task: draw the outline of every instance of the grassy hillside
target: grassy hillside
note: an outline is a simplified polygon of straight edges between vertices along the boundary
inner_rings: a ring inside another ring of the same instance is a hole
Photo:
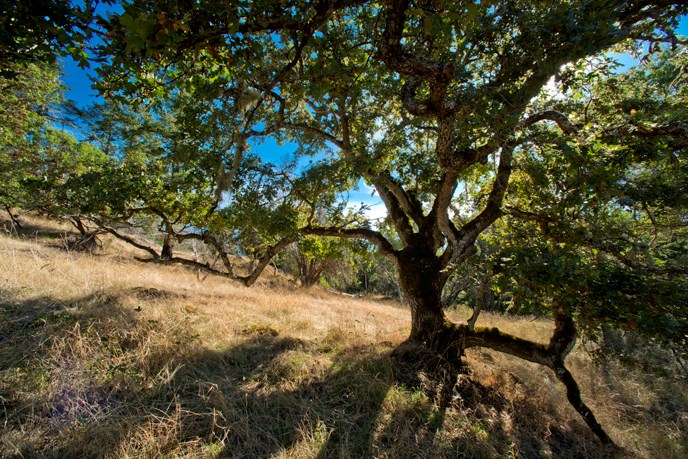
[[[565,400],[565,393],[549,370],[488,351],[472,351],[467,357],[471,374],[462,377],[449,408],[440,408],[436,402],[436,383],[429,372],[417,374],[418,367],[390,356],[408,334],[409,312],[398,304],[357,299],[315,289],[305,292],[269,278],[249,289],[212,275],[204,279],[187,268],[146,264],[133,261],[134,252],[117,241],[106,241],[100,253],[86,254],[67,250],[68,228],[33,218],[19,234],[0,231],[0,430],[0,457],[199,457],[263,458],[387,457],[392,458],[610,457]],[[587,353],[578,347],[568,359],[588,402],[612,437],[624,448],[621,457],[668,458],[688,457],[688,386],[671,371],[649,375],[611,360],[601,367],[593,366]],[[546,343],[553,324],[542,319],[517,319],[481,314],[480,322]],[[470,311],[454,311],[458,320]]]

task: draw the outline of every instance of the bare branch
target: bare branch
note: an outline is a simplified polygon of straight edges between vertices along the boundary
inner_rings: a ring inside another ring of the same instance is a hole
[[[392,257],[396,256],[396,251],[392,245],[380,232],[366,228],[346,228],[339,226],[322,227],[306,226],[299,231],[303,234],[311,235],[337,237],[349,239],[364,239],[376,244],[381,253]]]
[[[540,121],[547,120],[554,121],[565,134],[570,135],[577,135],[580,129],[570,121],[563,113],[553,110],[548,110],[532,115],[518,123],[515,128],[515,130],[522,130]]]
[[[131,237],[121,233],[113,228],[103,225],[99,225],[104,230],[121,240],[139,249],[147,252],[155,259],[159,259],[160,255],[152,248],[141,243],[137,241]]]

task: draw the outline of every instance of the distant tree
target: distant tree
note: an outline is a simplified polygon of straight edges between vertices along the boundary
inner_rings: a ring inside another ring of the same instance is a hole
[[[251,285],[278,251],[297,239],[293,235],[281,236],[280,229],[297,215],[290,206],[278,202],[291,199],[284,195],[285,171],[275,172],[274,166],[260,163],[255,156],[248,153],[236,164],[225,153],[227,139],[222,137],[210,138],[206,131],[220,112],[205,117],[206,124],[194,121],[195,117],[207,108],[202,101],[198,104],[186,93],[180,92],[171,102],[156,104],[153,114],[124,100],[114,100],[87,110],[83,115],[92,142],[108,156],[108,166],[93,174],[90,181],[82,183],[84,219],[94,223],[98,228],[148,253],[150,257],[147,261],[182,263],[215,272]],[[206,262],[175,256],[172,246],[185,241],[201,241],[222,260],[224,270],[217,270]],[[251,257],[251,265],[247,274],[238,274],[230,257],[233,254]],[[131,231],[145,226],[153,239],[162,239],[158,248],[148,242],[132,236]],[[226,182],[234,182],[236,175],[244,179],[228,194]]]
[[[378,294],[401,299],[395,267],[393,261],[386,257],[380,255],[375,248],[375,246],[365,241],[360,241],[356,249],[353,253],[353,261],[356,278],[356,282],[348,286],[348,291],[356,293],[373,294]]]
[[[77,247],[90,248],[97,242],[97,232],[89,226],[88,220],[97,210],[99,198],[95,195],[102,195],[104,171],[108,169],[108,159],[102,151],[90,143],[79,141],[72,135],[64,131],[48,127],[41,134],[39,145],[35,152],[34,167],[30,174],[20,182],[23,193],[23,200],[20,205],[22,209],[38,212],[49,217],[68,221],[78,230],[80,237],[75,243]]]
[[[15,63],[7,67],[12,69],[13,78],[0,76],[0,147],[0,203],[12,217],[12,207],[29,207],[32,203],[23,184],[25,180],[38,176],[46,166],[45,157],[41,155],[46,133],[51,130],[50,125],[56,118],[59,107],[63,100],[63,89],[60,83],[60,72],[56,66],[48,64]]]
[[[316,1],[312,3],[261,1],[222,7],[208,0],[171,8],[168,2],[137,0],[128,3],[109,23],[110,44],[102,49],[110,65],[103,67],[101,89],[111,96],[149,101],[152,107],[185,91],[193,98],[205,101],[206,114],[186,119],[215,138],[225,138],[224,162],[215,184],[218,195],[256,191],[257,213],[243,206],[226,207],[256,222],[252,233],[271,243],[267,256],[303,235],[366,239],[394,261],[402,293],[412,312],[410,339],[457,364],[466,348],[482,346],[547,366],[566,387],[568,399],[602,441],[611,441],[583,401],[579,389],[564,361],[576,338],[576,320],[591,323],[627,319],[607,313],[632,299],[646,309],[665,308],[670,316],[685,311],[682,289],[683,267],[680,245],[658,244],[653,256],[642,258],[633,243],[612,244],[614,237],[595,239],[597,227],[610,237],[617,228],[642,228],[628,216],[644,211],[648,222],[662,222],[659,201],[642,194],[654,189],[666,209],[676,207],[661,190],[680,189],[670,177],[652,186],[657,176],[680,177],[685,161],[685,117],[675,104],[685,104],[682,79],[670,80],[671,97],[655,98],[643,91],[653,73],[639,73],[625,85],[614,79],[595,58],[611,51],[628,51],[640,39],[656,51],[666,42],[682,51],[684,43],[672,32],[680,16],[688,12],[684,0],[418,2]],[[443,311],[442,293],[451,275],[479,254],[480,239],[490,229],[497,242],[488,276],[501,276],[513,292],[530,281],[531,309],[538,307],[554,317],[556,328],[547,346],[475,325],[476,315],[467,324],[450,323]],[[298,144],[297,156],[311,159],[297,180],[289,176],[279,193],[253,185],[254,178],[238,174],[251,140],[269,136]],[[393,236],[369,222],[361,211],[353,217],[342,198],[363,179],[385,203]],[[639,106],[627,99],[605,105],[605,96],[637,94]],[[326,209],[325,218],[300,218],[311,209]],[[228,224],[237,218],[216,205],[210,214],[223,214]],[[557,78],[563,91],[548,95],[547,85]],[[638,290],[639,281],[658,284],[656,291]],[[507,218],[525,220],[521,225],[499,226]],[[676,337],[682,328],[666,328],[665,338]],[[628,196],[611,192],[620,180]],[[598,277],[581,276],[592,265]],[[636,204],[624,204],[623,197],[634,199]]]
[[[327,238],[312,236],[306,236],[290,246],[287,250],[287,261],[297,276],[302,287],[307,288],[311,287],[329,274],[335,276],[346,269],[351,262],[350,253],[347,249],[346,241],[336,238]]]

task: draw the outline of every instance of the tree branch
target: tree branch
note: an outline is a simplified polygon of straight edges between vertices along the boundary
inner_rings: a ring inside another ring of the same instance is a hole
[[[238,276],[237,278],[247,287],[253,285],[260,275],[268,265],[274,256],[290,244],[296,241],[296,237],[289,236],[282,239],[275,244],[268,247],[260,258],[257,266],[246,276]]]
[[[308,125],[300,123],[281,123],[280,126],[286,129],[294,130],[315,135],[315,136],[333,144],[341,149],[344,149],[344,145],[343,141],[336,138],[335,136],[324,131]]]
[[[457,344],[460,348],[484,347],[542,365],[553,370],[558,380],[563,383],[567,391],[567,398],[589,427],[605,445],[614,443],[596,419],[592,411],[582,400],[579,387],[570,371],[566,368],[564,363],[566,355],[570,350],[575,342],[576,332],[574,323],[569,314],[559,310],[555,315],[555,330],[548,346],[503,333],[496,328],[477,327],[473,328],[469,325],[459,325],[447,321],[441,332],[440,342]]]
[[[380,174],[377,178],[392,194],[396,199],[400,207],[419,227],[423,224],[425,219],[420,204],[412,199],[407,192],[403,189],[402,185],[389,174],[384,175]]]
[[[366,228],[346,228],[338,226],[322,227],[306,226],[299,231],[305,235],[311,235],[337,237],[348,239],[364,239],[374,243],[383,254],[394,257],[396,256],[396,251],[392,245],[380,232]]]
[[[153,263],[166,265],[173,264],[181,264],[187,266],[204,270],[210,273],[224,277],[231,277],[225,272],[212,268],[210,265],[193,260],[180,257],[158,258],[140,258],[136,257],[137,261],[145,263]]]
[[[655,274],[678,275],[682,275],[688,273],[688,268],[684,267],[673,267],[665,268],[647,265],[638,262],[622,254],[621,249],[620,249],[612,243],[605,241],[588,238],[583,241],[587,246],[601,250],[611,255],[624,265],[632,269]]]
[[[404,50],[401,44],[406,17],[406,12],[409,6],[409,0],[390,0],[387,4],[387,20],[380,45],[379,56],[391,69],[403,75],[411,76],[422,80],[448,83],[455,74],[453,65],[444,65],[437,62],[422,59],[412,55]]]
[[[224,265],[227,270],[227,275],[233,279],[238,280],[238,278],[235,274],[233,266],[222,244],[212,235],[207,232],[201,234],[193,233],[178,234],[174,237],[181,243],[185,240],[198,240],[213,247],[217,252],[223,262]]]
[[[110,234],[123,241],[141,250],[145,251],[151,255],[155,259],[160,259],[160,255],[152,248],[138,242],[131,237],[123,234],[119,232],[113,228],[105,225],[99,224],[101,228]]]
[[[553,110],[548,110],[532,115],[518,123],[515,128],[515,130],[522,130],[540,121],[547,120],[554,121],[565,134],[570,135],[577,135],[580,129],[572,123],[563,113]]]
[[[374,177],[370,176],[368,177],[383,202],[387,210],[393,224],[403,243],[407,245],[411,244],[413,237],[413,229],[409,222],[409,216],[403,210],[401,204],[396,197],[386,185],[384,176],[379,175]]]
[[[462,226],[458,233],[457,247],[458,252],[455,256],[460,256],[468,247],[473,245],[477,237],[489,226],[502,216],[503,212],[501,208],[508,184],[511,173],[511,166],[513,151],[517,144],[515,141],[509,141],[502,148],[497,173],[485,208],[475,217],[470,221]],[[446,208],[444,211],[446,215]]]

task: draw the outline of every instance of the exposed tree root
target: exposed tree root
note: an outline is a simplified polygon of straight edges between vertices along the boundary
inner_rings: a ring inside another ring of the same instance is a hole
[[[576,337],[576,329],[572,318],[566,309],[560,308],[555,312],[555,330],[548,345],[543,345],[501,332],[496,328],[477,327],[473,328],[468,325],[461,325],[446,321],[441,330],[437,332],[432,340],[427,342],[442,355],[446,355],[447,349],[458,358],[463,349],[474,347],[485,347],[542,365],[553,370],[557,378],[566,388],[568,401],[581,416],[593,433],[599,438],[602,443],[616,446],[597,420],[592,411],[582,400],[580,389],[574,377],[565,365],[565,359],[575,343]]]

